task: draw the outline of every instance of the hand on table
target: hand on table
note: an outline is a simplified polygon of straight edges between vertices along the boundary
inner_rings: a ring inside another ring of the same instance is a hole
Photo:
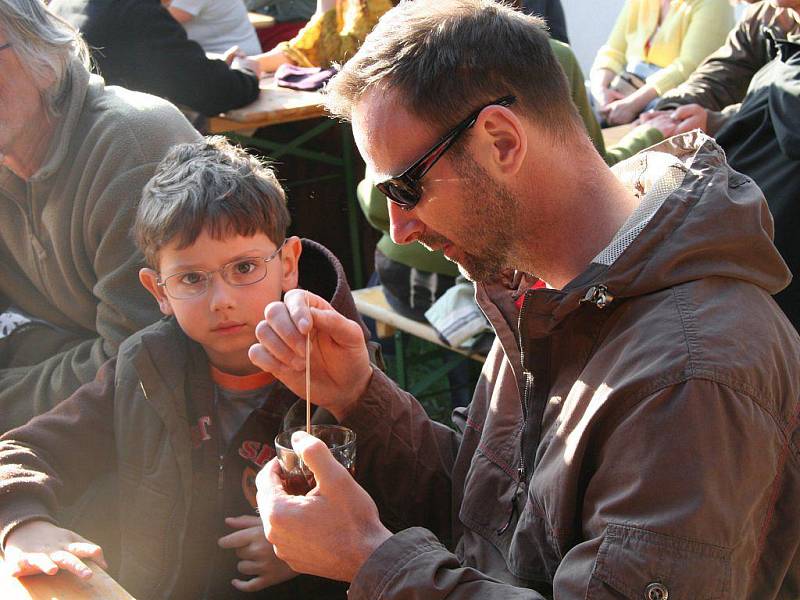
[[[255,592],[291,579],[297,575],[286,564],[275,556],[274,549],[265,536],[261,520],[257,515],[243,515],[238,517],[230,517],[225,519],[226,525],[238,530],[219,539],[218,543],[220,547],[235,550],[237,556],[241,559],[237,565],[238,571],[244,575],[254,576],[248,580],[233,579],[231,583],[238,590],[244,592]]]
[[[306,334],[311,331],[312,340],[311,361],[312,385],[312,402],[327,409],[341,422],[365,391],[372,374],[367,348],[361,326],[341,315],[322,298],[304,290],[294,289],[285,294],[283,301],[270,303],[265,309],[265,319],[256,326],[256,336],[259,342],[251,347],[249,353],[250,360],[261,369],[272,374],[298,396],[305,399],[305,362]]]
[[[687,104],[679,107],[673,111],[672,116],[676,123],[676,134],[683,133],[697,129],[707,132],[708,116],[707,110],[698,104]]]
[[[638,107],[630,100],[630,97],[626,97],[611,102],[603,107],[600,112],[604,117],[607,123],[611,125],[621,125],[630,123],[636,119],[639,115]]]
[[[277,459],[270,461],[259,473],[256,479],[258,505],[266,537],[274,546],[276,556],[287,563],[294,571],[350,582],[367,559],[392,534],[380,522],[377,508],[365,490],[358,485],[347,470],[333,457],[324,443],[304,432],[296,432],[292,439],[295,450],[315,475],[316,485],[306,496],[293,496],[285,492]]]
[[[621,92],[605,87],[598,88],[593,88],[591,91],[593,97],[596,103],[600,108],[601,111],[614,101],[620,100],[626,97]]]
[[[91,577],[92,571],[81,559],[91,559],[103,569],[108,569],[101,547],[86,540],[72,531],[66,530],[46,521],[34,520],[15,527],[7,537],[4,552],[4,561],[6,570],[11,576],[18,577],[39,574],[55,575],[60,569],[70,572],[83,579]]]
[[[639,121],[642,126],[652,127],[658,129],[666,139],[677,134],[676,128],[677,122],[672,115],[672,111],[652,111],[641,114]]]

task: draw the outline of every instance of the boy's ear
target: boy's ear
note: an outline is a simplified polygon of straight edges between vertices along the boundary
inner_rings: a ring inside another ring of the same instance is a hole
[[[157,272],[149,268],[142,268],[139,272],[139,280],[148,292],[154,297],[158,304],[161,311],[164,315],[170,316],[174,314],[170,301],[163,288],[158,285],[158,276]]]
[[[302,245],[300,239],[296,236],[289,236],[286,241],[281,252],[282,282],[282,291],[285,292],[298,287],[298,282],[299,278],[298,267],[299,259],[302,252]]]

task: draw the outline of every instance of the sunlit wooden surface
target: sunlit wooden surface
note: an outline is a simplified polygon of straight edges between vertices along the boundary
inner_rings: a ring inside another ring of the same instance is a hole
[[[81,580],[72,574],[60,571],[54,576],[42,575],[31,576],[18,579],[7,574],[0,558],[0,600],[135,600],[117,582],[101,569],[91,562],[86,562],[93,572],[93,576],[87,580]]]
[[[638,124],[634,123],[623,125],[602,129],[602,133],[605,146],[609,148],[617,144],[626,134],[634,129],[637,125]]]
[[[248,17],[250,22],[256,30],[269,28],[275,26],[275,21],[274,17],[267,15],[259,14],[261,13],[248,12]]]
[[[211,133],[217,133],[239,131],[272,125],[321,117],[327,114],[322,104],[322,95],[318,92],[307,92],[278,87],[275,83],[274,78],[270,76],[261,79],[261,92],[258,99],[247,106],[229,111],[220,116],[209,119],[209,128]]]

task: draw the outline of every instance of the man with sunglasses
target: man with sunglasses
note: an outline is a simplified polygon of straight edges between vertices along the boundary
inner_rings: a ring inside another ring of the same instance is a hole
[[[429,420],[418,403],[370,365],[356,325],[337,315],[320,299],[296,290],[266,309],[250,358],[303,395],[305,334],[312,331],[312,397],[357,433],[359,459],[354,482],[318,440],[297,433],[294,446],[315,474],[317,486],[306,498],[286,495],[274,463],[258,475],[259,503],[265,531],[277,554],[295,570],[351,581],[349,598],[602,599],[732,598],[757,600],[795,597],[800,586],[800,522],[794,517],[800,497],[800,462],[796,461],[800,402],[800,340],[770,296],[789,281],[789,273],[771,241],[772,223],[762,194],[750,180],[729,168],[716,142],[697,132],[670,139],[610,170],[585,136],[539,22],[489,0],[415,0],[391,10],[327,88],[332,112],[351,120],[359,149],[390,199],[391,237],[400,244],[417,240],[442,251],[476,284],[476,298],[498,334],[469,409],[454,412],[455,432]]]

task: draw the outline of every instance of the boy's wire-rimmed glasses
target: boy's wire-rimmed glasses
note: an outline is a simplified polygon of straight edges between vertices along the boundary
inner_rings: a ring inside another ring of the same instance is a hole
[[[202,295],[208,290],[213,274],[218,273],[227,284],[237,287],[241,287],[257,283],[267,277],[268,263],[278,256],[286,242],[285,239],[270,256],[266,257],[259,256],[239,258],[224,265],[219,269],[212,271],[197,270],[187,271],[172,274],[161,280],[160,275],[157,285],[163,288],[168,297],[175,299],[191,299]]]
[[[508,95],[481,106],[449,131],[416,161],[401,174],[384,180],[375,184],[376,188],[404,210],[412,210],[419,202],[422,195],[421,180],[436,163],[453,145],[464,132],[476,123],[481,112],[487,107],[496,105],[508,107],[516,101],[516,96]]]

